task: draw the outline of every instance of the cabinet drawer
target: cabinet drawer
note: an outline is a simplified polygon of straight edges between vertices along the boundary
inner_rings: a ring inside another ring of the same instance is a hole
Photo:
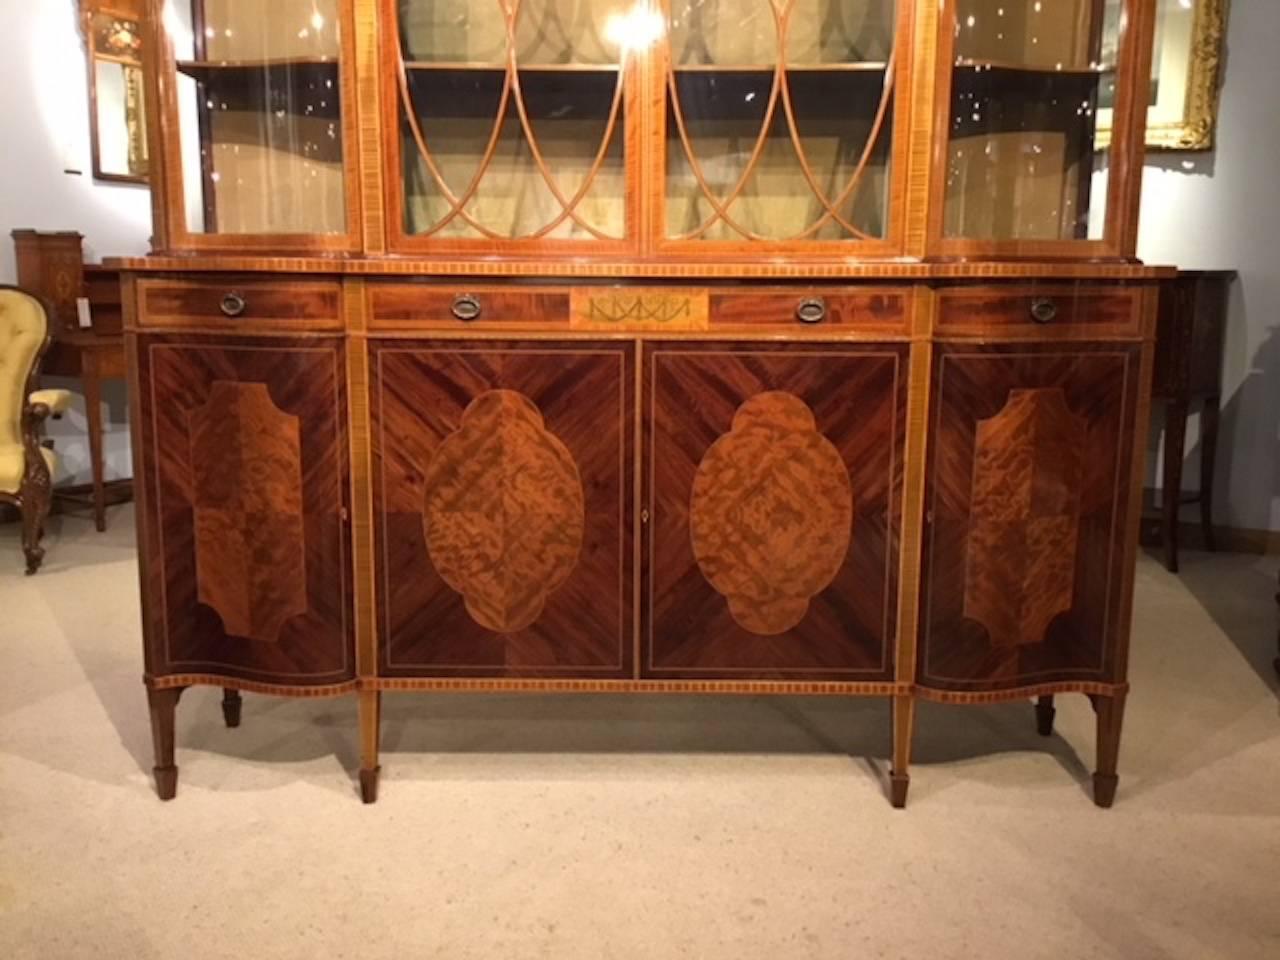
[[[1082,287],[1067,284],[1054,286],[996,287],[973,287],[945,290],[940,293],[937,328],[940,336],[984,337],[988,336],[1054,339],[1059,337],[1132,338],[1141,334],[1141,292],[1140,288]]]
[[[569,327],[569,291],[561,288],[542,289],[516,287],[446,287],[404,283],[371,286],[369,296],[371,329],[387,330],[484,328],[489,329],[524,328],[534,325],[564,328]]]
[[[154,327],[242,328],[249,323],[277,325],[289,329],[342,330],[341,285],[334,281],[314,281],[282,282],[229,278],[207,281],[179,281],[163,279],[144,279],[138,282],[139,325]]]
[[[710,298],[710,324],[719,331],[734,328],[754,330],[763,327],[774,327],[800,334],[807,332],[819,333],[832,327],[863,329],[887,333],[908,333],[910,290],[903,288],[876,288],[832,291],[798,288],[794,290],[740,290],[722,293],[713,292]]]

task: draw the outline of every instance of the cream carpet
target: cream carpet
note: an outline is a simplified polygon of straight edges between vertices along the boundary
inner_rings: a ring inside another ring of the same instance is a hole
[[[1029,704],[976,708],[921,706],[909,810],[892,811],[883,786],[889,710],[883,701],[402,695],[387,697],[381,802],[366,808],[357,799],[355,701],[291,702],[247,695],[242,728],[223,728],[216,690],[190,690],[179,707],[179,799],[164,805],[152,795],[149,733],[142,686],[131,512],[118,508],[102,536],[85,519],[54,520],[45,572],[23,578],[15,525],[0,526],[0,958],[307,958],[789,958],[1280,958],[1280,706],[1274,674],[1274,560],[1188,553],[1181,579],[1146,558],[1140,564],[1131,696],[1116,808],[1095,810],[1087,793],[1094,724],[1084,697],[1062,699],[1054,739],[1037,738]]]

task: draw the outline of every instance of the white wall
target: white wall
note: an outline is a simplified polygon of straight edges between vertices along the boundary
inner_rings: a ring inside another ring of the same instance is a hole
[[[1280,178],[1280,3],[1275,0],[1232,0],[1227,42],[1227,58],[1216,148],[1213,153],[1151,156],[1144,181],[1139,255],[1150,263],[1171,263],[1184,268],[1233,268],[1241,271],[1231,306],[1226,346],[1224,392],[1215,497],[1216,521],[1235,527],[1280,530],[1280,454],[1276,427],[1280,418]],[[1183,487],[1196,489],[1199,475],[1199,447],[1194,422],[1189,432]]]
[[[77,24],[76,0],[0,0],[0,143],[0,282],[12,283],[17,279],[10,231],[16,228],[80,231],[85,237],[86,257],[93,262],[107,256],[146,253],[150,234],[150,200],[145,186],[95,184],[91,175],[86,57]],[[50,429],[63,464],[57,482],[88,482],[89,468],[82,399],[78,394],[75,408]],[[107,478],[131,475],[124,385],[111,383],[106,390]]]

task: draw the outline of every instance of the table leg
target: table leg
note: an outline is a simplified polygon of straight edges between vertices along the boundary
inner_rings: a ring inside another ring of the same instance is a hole
[[[1182,472],[1187,414],[1187,402],[1181,399],[1171,399],[1166,406],[1166,421],[1164,463],[1162,482],[1162,530],[1165,548],[1166,566],[1170,572],[1178,573],[1178,525],[1180,509]]]
[[[1208,551],[1216,551],[1212,519],[1213,493],[1220,415],[1220,401],[1217,396],[1206,398],[1201,421],[1201,461],[1200,506],[1202,530],[1205,546]]]
[[[101,381],[91,354],[86,351],[82,376],[85,390],[86,413],[90,447],[90,453],[93,483],[93,498],[95,525],[99,533],[105,531],[105,504],[103,450],[103,432],[101,412]]]

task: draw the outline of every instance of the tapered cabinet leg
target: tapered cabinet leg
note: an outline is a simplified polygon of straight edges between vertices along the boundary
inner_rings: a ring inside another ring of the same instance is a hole
[[[1035,706],[1037,730],[1040,736],[1049,737],[1053,735],[1056,712],[1053,695],[1039,697]]]
[[[178,771],[175,761],[175,726],[176,708],[183,688],[165,689],[148,689],[148,696],[154,753],[154,779],[157,793],[161,800],[171,800],[176,796]]]
[[[242,710],[242,697],[239,691],[231,688],[224,688],[222,707],[225,725],[229,728],[238,728],[241,722]]]
[[[1113,697],[1098,696],[1094,701],[1097,717],[1097,766],[1093,777],[1094,797],[1096,805],[1103,808],[1110,808],[1114,801],[1118,785],[1117,766],[1125,701],[1124,694]]]
[[[377,801],[380,768],[379,755],[381,696],[380,691],[362,691],[359,696],[359,720],[361,740],[361,754],[360,783],[362,799],[367,805]]]
[[[1181,500],[1181,485],[1187,414],[1187,403],[1182,400],[1173,400],[1166,407],[1166,429],[1162,486],[1162,528],[1167,570],[1178,573],[1178,528]]]
[[[1216,547],[1213,526],[1213,494],[1220,415],[1220,402],[1217,396],[1205,399],[1201,422],[1201,463],[1200,506],[1202,533],[1206,550],[1215,551]]]
[[[893,763],[890,777],[891,801],[893,808],[905,809],[910,781],[909,772],[915,713],[915,699],[910,696],[894,696],[892,705],[893,747]]]

